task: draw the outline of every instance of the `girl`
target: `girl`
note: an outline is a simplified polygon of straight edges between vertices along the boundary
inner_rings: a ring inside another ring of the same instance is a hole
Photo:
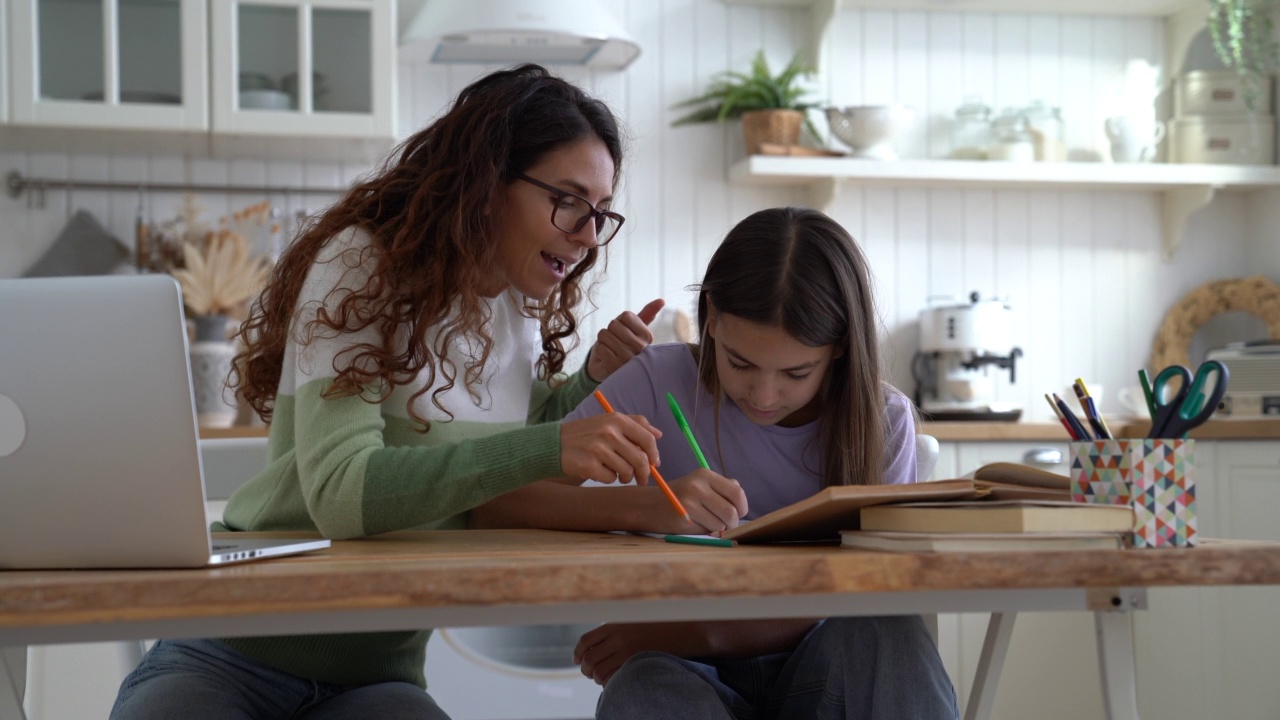
[[[600,388],[619,412],[643,414],[659,428],[664,473],[693,520],[686,524],[654,487],[588,488],[538,483],[494,501],[472,515],[475,525],[685,533],[719,531],[812,495],[825,485],[915,482],[914,411],[903,395],[882,382],[870,277],[863,254],[843,228],[819,211],[786,207],[756,212],[733,228],[710,261],[698,295],[699,346],[650,346]],[[574,653],[583,673],[604,685],[598,718],[956,718],[955,694],[921,618],[903,617],[604,625],[583,635]],[[701,469],[668,410],[666,392],[676,395],[713,469]],[[592,417],[601,411],[590,398],[569,417]]]
[[[484,76],[464,90],[446,114],[406,141],[377,176],[359,183],[288,248],[242,329],[248,348],[236,360],[234,373],[248,402],[271,424],[268,467],[231,497],[218,530],[317,530],[328,538],[352,538],[414,527],[463,525],[460,513],[513,488],[544,478],[633,477],[658,460],[654,429],[641,419],[618,415],[556,422],[651,339],[646,325],[662,306],[660,301],[616,319],[601,335],[584,368],[564,380],[565,340],[574,336],[582,280],[624,219],[610,208],[623,160],[618,128],[609,108],[534,64]],[[111,717],[132,718],[447,718],[425,691],[423,668],[428,631],[158,642],[123,684]]]

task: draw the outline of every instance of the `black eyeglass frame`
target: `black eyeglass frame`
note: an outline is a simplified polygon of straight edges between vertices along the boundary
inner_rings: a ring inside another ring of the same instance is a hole
[[[609,237],[602,239],[599,235],[601,221],[597,221],[597,230],[596,245],[602,247],[606,245],[616,237],[625,220],[623,216],[610,210],[600,211],[588,200],[584,197],[575,193],[561,189],[521,173],[513,173],[514,177],[553,193],[557,196],[557,201],[552,210],[551,223],[559,230],[569,233],[576,233],[584,227],[587,222],[599,218],[607,218],[616,221],[616,225]],[[562,226],[555,222],[556,215],[560,208],[560,201],[566,196],[570,196],[582,201],[588,207],[588,212],[578,219],[571,229]]]

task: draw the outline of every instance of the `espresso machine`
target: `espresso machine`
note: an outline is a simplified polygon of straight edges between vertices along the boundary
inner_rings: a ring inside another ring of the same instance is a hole
[[[932,299],[929,307],[919,314],[920,347],[912,362],[912,374],[915,385],[914,399],[926,420],[939,421],[966,420],[1017,421],[1022,409],[1013,403],[998,403],[994,401],[996,382],[1003,380],[1003,371],[1007,370],[1009,383],[1015,382],[1016,361],[1023,351],[1013,344],[1013,314],[1006,302],[996,299],[983,299],[977,291],[970,293],[967,302],[956,298]]]

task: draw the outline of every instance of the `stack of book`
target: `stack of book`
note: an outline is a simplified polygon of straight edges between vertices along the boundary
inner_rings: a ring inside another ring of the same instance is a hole
[[[744,523],[723,533],[723,539],[743,543],[810,542],[839,542],[849,547],[909,551],[1005,551],[1123,547],[1123,538],[1133,527],[1133,512],[1129,507],[1071,502],[1069,477],[1014,463],[993,463],[978,469],[970,477],[912,484],[829,487],[806,499]]]
[[[1123,548],[1123,536],[1133,528],[1134,514],[1128,506],[1037,500],[975,501],[891,504],[864,508],[861,513],[859,529],[841,531],[842,546],[867,549],[918,552],[970,552]]]

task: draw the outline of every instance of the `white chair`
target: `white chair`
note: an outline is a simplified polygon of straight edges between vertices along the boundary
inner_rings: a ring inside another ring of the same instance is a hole
[[[938,459],[940,450],[939,443],[935,437],[924,434],[916,434],[916,482],[924,482],[930,480],[933,471]]]
[[[924,434],[916,434],[916,482],[924,482],[930,480],[934,468],[938,460],[940,449],[938,441],[935,437]],[[936,645],[939,639],[939,631],[938,618],[936,614],[923,614],[922,617]]]

